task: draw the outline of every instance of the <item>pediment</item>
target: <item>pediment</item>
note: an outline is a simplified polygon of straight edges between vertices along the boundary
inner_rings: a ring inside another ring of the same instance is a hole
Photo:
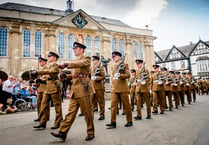
[[[187,57],[176,47],[174,45],[173,47],[168,54],[168,57],[167,55],[166,60],[175,60]]]
[[[193,56],[198,55],[205,54],[209,53],[209,48],[208,44],[200,40],[196,45],[192,51],[190,55]]]
[[[78,28],[89,29],[100,30],[104,30],[105,28],[96,21],[90,16],[82,10],[80,10],[82,9],[78,10],[57,20],[56,19],[53,23],[64,26],[66,26]]]

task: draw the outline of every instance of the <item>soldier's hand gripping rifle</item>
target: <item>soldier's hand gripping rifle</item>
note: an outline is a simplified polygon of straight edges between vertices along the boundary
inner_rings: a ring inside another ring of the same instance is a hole
[[[145,80],[146,80],[147,77],[148,79],[147,73],[145,71],[145,62],[143,62],[142,72],[140,78],[142,79],[140,81],[141,85],[145,85],[146,84]]]
[[[183,85],[183,79],[180,73],[180,80],[179,78],[180,84],[181,85]]]
[[[177,86],[178,80],[176,77],[176,72],[174,70],[174,75],[173,86]]]
[[[189,87],[190,85],[190,81],[188,77],[188,73],[186,76],[186,86]]]
[[[115,74],[114,75],[113,79],[119,79],[120,75],[120,71],[125,69],[125,65],[124,64],[126,53],[122,58],[117,68],[117,70]]]
[[[166,85],[170,84],[171,78],[169,72],[167,70],[166,75]]]
[[[159,68],[158,79],[158,84],[160,85],[164,84],[163,83],[164,78],[162,74],[161,68]]]
[[[101,54],[101,56],[96,68],[95,68],[92,78],[91,76],[91,80],[96,80],[97,76],[100,72],[101,71],[100,68],[103,57],[104,58]]]

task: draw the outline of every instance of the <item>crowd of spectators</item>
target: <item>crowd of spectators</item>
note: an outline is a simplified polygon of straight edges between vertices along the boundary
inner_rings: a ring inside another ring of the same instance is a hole
[[[20,98],[21,98],[27,101],[31,101],[33,106],[36,106],[36,104],[37,88],[34,81],[30,80],[31,81],[22,80],[22,78],[18,79],[16,79],[12,76],[10,75],[7,80],[3,82],[0,78],[0,114],[3,114],[16,112],[17,109],[15,105],[15,101]]]

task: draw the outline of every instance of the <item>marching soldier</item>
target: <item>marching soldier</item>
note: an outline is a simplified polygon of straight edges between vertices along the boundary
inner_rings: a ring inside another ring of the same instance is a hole
[[[136,70],[134,69],[129,70],[131,71],[131,75],[129,83],[131,85],[129,86],[130,92],[130,97],[131,103],[132,111],[134,111],[134,105],[135,97],[136,83],[137,79],[136,81]]]
[[[91,100],[92,102],[92,110],[94,110],[94,103],[93,101],[95,97],[97,101],[98,100],[100,111],[100,118],[99,116],[98,120],[104,120],[105,118],[105,107],[104,90],[104,84],[103,82],[105,78],[105,72],[103,66],[101,65],[101,61],[99,57],[97,56],[92,56],[93,60],[93,65],[91,74],[92,82],[94,88],[96,93],[94,94],[93,95]]]
[[[72,70],[72,74],[67,77],[72,79],[72,86],[70,94],[70,101],[68,112],[65,117],[64,121],[61,124],[59,128],[59,132],[58,133],[52,132],[51,134],[55,137],[59,138],[64,141],[66,139],[67,133],[71,127],[76,117],[79,107],[81,108],[81,112],[84,114],[86,122],[87,128],[87,135],[85,139],[87,141],[92,140],[94,137],[94,123],[93,121],[91,108],[89,94],[90,96],[92,92],[93,94],[93,89],[91,85],[90,84],[91,79],[90,78],[90,72],[91,58],[87,56],[84,56],[84,51],[86,47],[86,46],[78,42],[74,42],[73,47],[74,45],[73,50],[76,57],[76,60],[69,61],[68,63],[65,63],[59,66],[62,70],[66,67],[67,67]]]
[[[175,108],[178,109],[179,103],[179,95],[177,91],[178,91],[178,80],[176,76],[176,72],[172,71],[169,71],[169,72],[171,75],[172,84],[171,85],[171,90],[173,97],[174,95],[175,104]]]
[[[38,88],[37,93],[38,91],[37,96],[37,105],[38,119],[34,120],[35,121],[40,121],[40,117],[39,117],[41,109],[41,102],[43,98],[44,91],[46,90],[46,81],[47,75],[41,75],[40,74],[39,79],[36,80],[36,84]],[[46,65],[47,63],[47,59],[40,57],[39,58],[39,63],[41,67],[40,71],[41,70],[47,69]],[[49,121],[50,109],[50,105],[49,103],[46,113],[47,114],[49,115],[47,117]]]
[[[202,82],[201,78],[198,78],[197,84],[198,86],[198,92],[199,96],[201,91],[202,96],[204,93],[203,84],[203,80]]]
[[[184,85],[185,84],[184,80],[181,75],[180,72],[176,72],[176,75],[178,80],[178,84],[177,88],[179,89],[177,89],[180,99],[182,107],[183,105],[184,107],[185,102],[184,104],[184,90],[185,92]]]
[[[57,63],[56,63],[59,56],[57,53],[53,52],[49,52],[48,57],[49,66],[46,68],[47,69],[34,71],[30,74],[37,75],[47,75],[46,82],[46,89],[44,93],[43,99],[41,103],[41,111],[39,116],[40,118],[40,123],[38,126],[34,126],[34,128],[46,128],[46,124],[48,119],[48,109],[50,100],[52,99],[54,106],[55,106],[56,116],[54,124],[54,126],[50,128],[53,129],[58,129],[63,119],[62,118],[62,109],[60,92],[60,88],[58,79],[58,75],[60,71],[60,70]]]
[[[142,99],[144,99],[146,103],[147,112],[147,116],[146,119],[151,119],[151,110],[149,94],[148,82],[150,81],[149,72],[146,68],[145,70],[145,64],[143,64],[143,60],[139,59],[135,60],[136,63],[138,68],[137,67],[136,75],[137,81],[136,92],[135,90],[137,101],[137,116],[133,118],[136,120],[141,120],[142,118],[141,109]]]
[[[113,53],[112,51],[112,56],[115,63],[112,67],[112,82],[111,101],[111,122],[108,124],[105,125],[108,126],[108,129],[116,128],[116,116],[118,108],[118,102],[120,97],[125,108],[126,114],[126,118],[127,122],[125,125],[125,127],[129,127],[133,125],[132,119],[132,115],[131,106],[129,102],[128,94],[129,92],[128,85],[126,79],[128,79],[130,78],[130,74],[128,64],[124,64],[125,59],[124,57],[122,61],[120,61],[120,59],[122,55],[120,52],[116,51],[114,51]]]
[[[189,105],[191,102],[191,94],[190,85],[190,81],[188,77],[186,72],[181,73],[183,74],[183,78],[185,83],[184,87],[185,89],[185,94],[187,97],[187,101]]]
[[[151,87],[153,91],[153,101],[154,103],[153,108],[153,112],[151,113],[155,114],[158,114],[158,102],[160,105],[160,112],[161,110],[160,114],[164,114],[165,108],[165,97],[164,86],[163,77],[161,71],[159,69],[159,65],[155,64],[154,66],[153,64],[154,72],[152,75],[151,80]]]
[[[164,87],[165,91],[165,99],[167,95],[168,99],[169,105],[169,111],[172,111],[172,106],[173,106],[172,102],[172,98],[171,85],[172,81],[169,73],[168,72],[167,68],[163,67],[165,68],[162,68],[162,73],[165,79]],[[166,103],[166,100],[165,101]]]
[[[191,72],[188,72],[188,79],[189,79],[191,83],[190,82],[190,87],[191,93],[193,97],[193,102],[196,102],[196,86],[194,78],[192,78]],[[191,98],[192,100],[192,97]]]

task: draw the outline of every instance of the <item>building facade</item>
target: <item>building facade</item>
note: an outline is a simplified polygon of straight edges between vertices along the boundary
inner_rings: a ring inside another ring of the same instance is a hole
[[[161,67],[167,67],[169,70],[185,72],[191,72],[194,77],[196,78],[200,77],[205,78],[209,77],[209,41],[205,41],[199,40],[198,42],[194,44],[192,42],[191,44],[180,47],[176,47],[175,44],[171,49],[160,51],[154,52],[155,54],[155,60],[158,65],[159,63]]]
[[[106,58],[111,58],[111,53],[116,50],[124,54],[126,53],[126,62],[129,64],[130,68],[135,68],[135,59],[140,58],[145,60],[148,69],[150,70],[155,61],[154,58],[153,41],[157,38],[152,35],[152,31],[147,29],[142,29],[130,27],[119,20],[111,19],[103,17],[89,15],[81,9],[76,11],[72,11],[72,1],[68,0],[67,5],[68,9],[64,11],[47,8],[31,6],[22,4],[12,3],[8,3],[0,4],[0,77],[5,80],[9,74],[18,78],[23,77],[25,73],[38,68],[38,56],[47,57],[48,51],[55,51],[60,54],[59,64],[75,58],[72,47],[74,41],[79,41],[85,44],[87,47],[85,54],[90,56],[95,55],[102,55]],[[111,61],[108,66],[109,74],[111,74],[110,68],[113,61]]]

